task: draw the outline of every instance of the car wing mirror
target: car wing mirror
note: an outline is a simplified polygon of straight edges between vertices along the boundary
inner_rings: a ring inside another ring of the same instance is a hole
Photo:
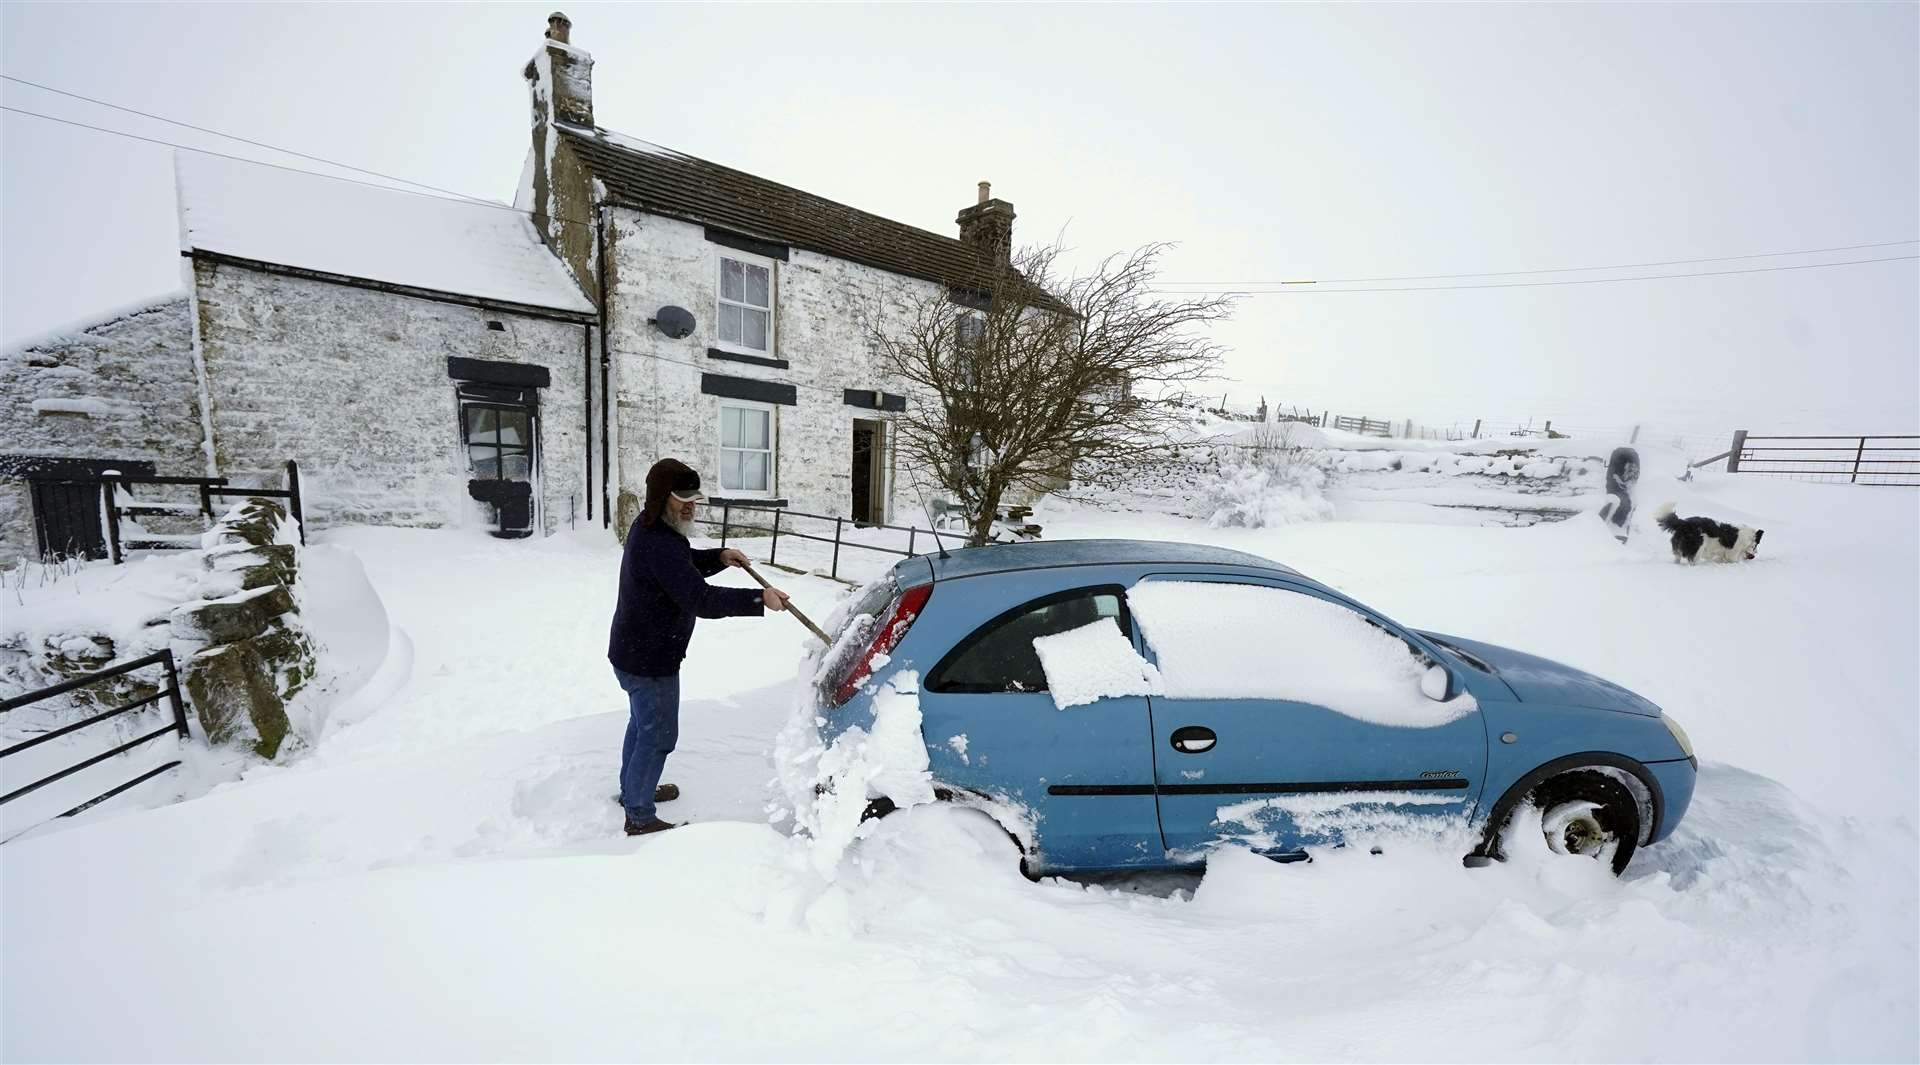
[[[1423,694],[1437,702],[1447,702],[1456,694],[1453,690],[1451,674],[1441,665],[1433,662],[1423,673],[1420,681]]]

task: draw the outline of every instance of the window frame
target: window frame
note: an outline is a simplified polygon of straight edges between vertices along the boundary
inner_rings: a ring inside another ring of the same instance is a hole
[[[715,245],[712,276],[715,280],[715,309],[713,330],[714,346],[726,352],[770,358],[777,357],[777,338],[778,270],[774,259],[752,253]],[[724,297],[724,262],[729,259],[743,264],[765,268],[768,274],[768,304],[764,307]],[[749,310],[764,311],[767,316],[766,348],[755,348],[736,341],[728,341],[721,338],[720,322],[721,308],[729,305]]]
[[[529,483],[537,481],[539,469],[539,407],[536,393],[529,389],[461,383],[456,389],[456,407],[465,467],[469,480],[490,481],[519,480],[505,475],[505,459],[510,455],[526,457],[528,473],[524,480]],[[498,441],[498,417],[504,413],[524,414],[527,420],[527,438],[522,444],[505,444]],[[496,441],[474,441],[471,411],[492,410],[496,412]],[[473,466],[473,451],[476,447],[492,449],[495,471],[492,477],[479,476]]]
[[[959,695],[1017,695],[1046,694],[1051,690],[1046,687],[1034,689],[985,689],[951,684],[945,675],[950,668],[1000,627],[1029,612],[1058,603],[1106,594],[1114,596],[1119,605],[1119,612],[1115,617],[1124,635],[1138,651],[1140,644],[1126,596],[1127,586],[1119,583],[1103,583],[1060,590],[1024,602],[995,615],[978,625],[944,654],[926,675],[925,690],[932,693]]]
[[[1469,690],[1459,669],[1453,666],[1447,656],[1413,630],[1404,627],[1358,602],[1325,587],[1296,582],[1287,578],[1211,572],[1160,572],[1141,574],[1134,586],[1150,582],[1213,583],[1249,586],[1304,595],[1350,611],[1368,624],[1405,645],[1409,653],[1425,665],[1437,665],[1447,672],[1449,680],[1447,700]],[[1158,666],[1159,653],[1143,634],[1136,637],[1136,648],[1148,662]]]
[[[719,485],[719,493],[724,497],[767,499],[776,498],[778,485],[777,457],[778,449],[778,405],[748,400],[722,398],[717,401],[715,414],[716,450],[715,483]],[[765,449],[727,446],[724,442],[724,411],[729,407],[765,413],[767,417],[767,445]],[[762,453],[767,455],[767,487],[763,489],[730,488],[724,481],[725,466],[724,456],[727,451]]]

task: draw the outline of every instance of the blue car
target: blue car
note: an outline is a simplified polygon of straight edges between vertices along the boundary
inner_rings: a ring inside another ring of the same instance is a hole
[[[1667,838],[1688,809],[1698,764],[1682,728],[1650,701],[1593,675],[1529,654],[1464,638],[1411,630],[1291,568],[1242,552],[1178,543],[1100,540],[995,545],[903,560],[852,604],[819,679],[819,731],[827,744],[854,725],[871,731],[880,689],[915,690],[936,796],[990,808],[1015,837],[1028,875],[1193,866],[1221,845],[1245,846],[1279,860],[1304,859],[1314,847],[1340,845],[1351,827],[1397,819],[1457,818],[1476,865],[1524,844],[1607,861],[1618,874],[1639,847]],[[1517,812],[1529,803],[1540,811],[1539,834],[1516,840]]]

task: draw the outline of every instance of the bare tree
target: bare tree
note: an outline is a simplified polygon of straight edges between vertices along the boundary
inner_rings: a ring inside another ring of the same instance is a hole
[[[881,371],[905,382],[915,398],[894,424],[899,455],[908,466],[955,496],[976,542],[985,541],[1006,492],[1019,487],[1042,491],[1064,482],[1075,462],[1118,464],[1160,445],[1182,415],[1172,403],[1190,385],[1213,375],[1221,349],[1197,331],[1230,315],[1233,298],[1161,299],[1152,290],[1156,266],[1167,245],[1159,243],[1107,258],[1085,275],[1062,276],[1056,266],[1061,250],[1057,244],[1021,251],[1006,265],[930,292],[905,296],[904,313],[888,317],[869,315],[862,324]]]

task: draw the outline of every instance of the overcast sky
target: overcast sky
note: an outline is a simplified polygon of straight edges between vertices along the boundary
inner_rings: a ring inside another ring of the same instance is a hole
[[[1920,7],[1914,4],[1261,6],[604,6],[568,2],[576,44],[592,52],[599,124],[945,234],[981,178],[1017,207],[1016,240],[1065,236],[1079,260],[1149,241],[1175,241],[1163,278],[1214,283],[1477,273],[1733,256],[1920,239]],[[1429,292],[1296,292],[1248,297],[1219,337],[1232,348],[1220,392],[1423,421],[1559,418],[1561,424],[1920,431],[1920,270],[1908,260],[1828,268],[1620,283]],[[8,5],[0,9],[5,74],[435,185],[509,199],[527,147],[528,103],[519,70],[537,48],[550,5]],[[0,329],[14,341],[179,286],[170,150],[7,113],[0,128]],[[5,105],[242,154],[264,153],[7,82]],[[1457,286],[1733,269],[1919,254],[1914,243],[1821,255],[1618,271],[1410,282]]]

